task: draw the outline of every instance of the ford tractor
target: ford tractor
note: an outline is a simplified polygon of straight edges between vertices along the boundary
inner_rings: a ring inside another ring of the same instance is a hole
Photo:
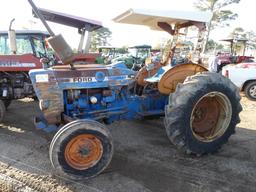
[[[137,72],[127,68],[123,63],[116,63],[108,65],[92,64],[82,65],[72,62],[75,57],[61,35],[55,35],[51,30],[48,42],[57,53],[62,60],[63,65],[49,68],[30,70],[29,75],[39,101],[39,105],[44,117],[34,119],[37,127],[47,131],[56,131],[49,148],[49,155],[51,163],[58,175],[73,179],[83,179],[93,177],[99,174],[109,165],[114,151],[113,140],[109,131],[105,124],[110,124],[115,121],[141,119],[149,117],[164,117],[164,124],[168,138],[180,151],[189,154],[201,155],[215,152],[224,144],[235,131],[236,124],[240,122],[239,115],[241,109],[239,91],[231,81],[219,74],[208,72],[206,68],[197,63],[203,43],[202,35],[205,30],[205,25],[212,16],[205,13],[201,13],[162,11],[129,10],[113,20],[117,22],[150,26],[153,30],[165,30],[173,36],[172,40],[168,45],[161,61],[147,59],[146,64]],[[193,26],[199,30],[199,39],[195,48],[195,56],[190,63],[180,64],[174,67],[170,65],[181,30]],[[31,0],[28,0],[35,12],[48,29],[49,27]]]

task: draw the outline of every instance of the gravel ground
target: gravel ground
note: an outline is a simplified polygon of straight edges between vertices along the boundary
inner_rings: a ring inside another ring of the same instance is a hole
[[[111,192],[123,191],[132,192],[139,192],[194,191],[256,191],[256,152],[255,148],[256,142],[256,102],[249,101],[244,97],[242,97],[243,110],[240,115],[241,119],[241,123],[237,126],[236,134],[231,137],[229,141],[218,153],[200,157],[185,156],[181,154],[177,153],[176,149],[170,143],[165,133],[162,119],[158,120],[132,121],[121,121],[108,126],[114,138],[115,150],[113,159],[107,170],[97,177],[86,181],[75,182],[66,180],[62,178],[55,177],[48,158],[48,149],[52,136],[34,129],[33,122],[33,116],[39,112],[38,103],[28,99],[14,101],[8,109],[5,120],[0,126],[0,191],[61,191]]]

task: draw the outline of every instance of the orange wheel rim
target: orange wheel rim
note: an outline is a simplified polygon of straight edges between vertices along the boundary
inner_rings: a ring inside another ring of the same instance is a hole
[[[194,116],[195,116],[193,124],[193,128],[195,132],[202,135],[207,134],[205,135],[210,134],[210,133],[212,129],[216,124],[217,123],[220,112],[219,113],[220,110],[217,102],[214,98],[206,97],[205,97],[196,105]]]
[[[69,141],[65,149],[65,159],[68,164],[69,165],[73,168],[77,169],[78,170],[84,170],[89,168],[96,164],[101,158],[103,153],[103,147],[101,142],[98,138],[91,134],[82,134],[75,137]]]
[[[231,121],[232,111],[232,107],[230,102],[227,96],[220,92],[210,92],[201,98],[196,104],[193,109],[192,114],[190,120],[190,125],[193,135],[199,140],[205,142],[211,142],[221,137],[226,131]]]

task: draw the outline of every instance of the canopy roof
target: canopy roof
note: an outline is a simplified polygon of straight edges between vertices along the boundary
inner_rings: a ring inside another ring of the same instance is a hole
[[[102,27],[102,23],[99,21],[97,21],[80,17],[63,13],[58,12],[46,9],[39,8],[39,11],[43,16],[46,20],[57,23],[81,29],[85,28],[86,30],[91,31],[98,29]],[[37,17],[35,13],[33,10],[33,14],[36,18]]]
[[[201,12],[179,11],[167,11],[159,10],[137,9],[129,9],[123,13],[113,19],[115,22],[120,23],[133,24],[140,25],[144,25],[149,27],[153,30],[162,30],[160,31],[164,30],[158,26],[158,23],[161,22],[168,23],[169,25],[176,24],[183,24],[191,22],[204,23],[205,23],[209,22],[212,16],[212,13],[208,12]]]

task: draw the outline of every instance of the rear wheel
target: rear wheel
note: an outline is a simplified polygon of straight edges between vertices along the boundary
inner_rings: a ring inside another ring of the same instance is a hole
[[[251,100],[256,101],[256,81],[255,81],[248,83],[245,88],[244,91],[247,98]]]
[[[113,142],[110,134],[106,127],[102,124],[95,121],[87,120],[77,120],[66,125],[57,132],[53,139],[51,143],[49,152],[52,165],[56,169],[57,174],[71,179],[84,179],[89,178],[95,176],[99,174],[107,167],[110,162],[112,158],[113,152]]]
[[[0,124],[2,122],[5,115],[6,110],[5,105],[3,101],[4,100],[0,100]]]
[[[169,96],[169,104],[166,108],[165,126],[166,128],[167,134],[172,143],[178,147],[181,150],[188,153],[201,154],[216,152],[228,139],[235,131],[236,124],[240,122],[239,113],[242,109],[239,101],[240,99],[239,91],[231,81],[219,74],[206,72],[189,77],[183,83],[178,85],[175,92]]]

